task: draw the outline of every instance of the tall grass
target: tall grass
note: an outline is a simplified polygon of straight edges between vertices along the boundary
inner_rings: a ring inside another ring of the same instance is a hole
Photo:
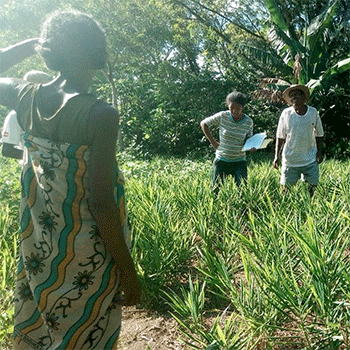
[[[213,198],[210,188],[211,161],[192,161],[184,159],[155,159],[151,161],[137,161],[124,158],[121,166],[124,172],[133,239],[133,253],[144,288],[142,306],[159,310],[170,310],[179,325],[188,348],[213,350],[280,349],[350,349],[350,292],[349,229],[350,163],[328,160],[321,165],[321,183],[312,200],[304,183],[298,183],[286,196],[280,192],[279,173],[272,168],[271,162],[251,161],[249,165],[249,178],[247,184],[238,189],[232,180],[226,182],[217,199]],[[12,174],[9,170],[15,163],[1,163],[2,178],[8,183],[1,182],[0,194],[5,200],[0,212],[2,263],[1,282],[0,343],[9,341],[4,335],[11,331],[12,295],[14,280],[17,225],[18,173]],[[10,183],[10,192],[3,191]]]
[[[0,348],[4,350],[12,348],[11,343],[11,335],[13,327],[13,306],[12,302],[14,289],[16,266],[17,243],[18,233],[18,213],[20,194],[20,184],[19,177],[20,167],[17,161],[8,159],[0,158],[0,176],[1,180],[0,185],[0,257],[1,264],[0,273]]]
[[[195,349],[345,349],[350,348],[349,267],[349,163],[328,161],[321,165],[321,183],[314,197],[310,199],[306,184],[298,183],[286,196],[280,192],[279,175],[268,162],[251,163],[248,184],[237,189],[233,181],[228,181],[222,189],[218,198],[214,200],[209,187],[211,167],[209,162],[197,163],[181,160],[158,160],[148,163],[127,164],[128,192],[136,246],[134,250],[145,285],[147,302],[152,305],[159,305],[159,296],[163,295],[184,334],[184,340]]]

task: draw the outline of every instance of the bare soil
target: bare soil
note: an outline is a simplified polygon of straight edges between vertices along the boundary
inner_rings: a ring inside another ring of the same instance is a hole
[[[176,327],[176,321],[166,314],[164,315],[157,314],[156,312],[139,309],[132,307],[123,309],[122,329],[119,340],[119,345],[118,350],[183,350],[188,349],[187,345],[179,339],[180,337],[180,333]]]

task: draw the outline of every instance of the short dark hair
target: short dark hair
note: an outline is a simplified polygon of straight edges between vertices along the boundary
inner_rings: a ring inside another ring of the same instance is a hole
[[[89,62],[92,68],[97,69],[101,69],[105,67],[107,60],[107,46],[105,33],[99,23],[94,20],[91,16],[74,10],[70,11],[62,11],[54,12],[43,22],[41,33],[37,47],[38,53],[43,57],[48,68],[57,71],[61,71],[67,68],[73,61],[78,62]],[[78,48],[82,50],[74,50]]]
[[[247,96],[244,94],[240,92],[234,91],[235,92],[231,92],[228,96],[227,94],[226,101],[227,106],[230,102],[235,102],[240,104],[240,105],[244,107],[247,102]]]

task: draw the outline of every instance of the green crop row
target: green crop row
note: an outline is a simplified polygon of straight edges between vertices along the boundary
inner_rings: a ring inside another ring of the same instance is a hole
[[[313,198],[309,197],[306,185],[300,182],[286,195],[281,194],[278,172],[272,168],[270,161],[250,161],[248,183],[238,189],[232,180],[228,180],[215,200],[210,189],[211,161],[194,161],[183,159],[155,159],[151,161],[137,161],[124,158],[121,167],[124,172],[130,221],[132,226],[133,254],[144,291],[141,307],[169,312],[177,321],[188,348],[214,350],[279,349],[340,350],[350,348],[350,263],[349,259],[350,193],[350,163],[328,160],[321,164],[321,182]],[[18,231],[19,169],[17,163],[0,158],[1,183],[0,188],[1,202],[7,204],[0,207],[0,252],[2,264],[0,274],[0,343],[3,349],[10,348],[10,336],[12,324],[12,302],[16,264],[15,259]]]

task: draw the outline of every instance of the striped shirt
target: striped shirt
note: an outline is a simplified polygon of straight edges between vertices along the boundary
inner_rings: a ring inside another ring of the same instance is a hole
[[[230,162],[244,160],[246,159],[246,153],[241,151],[245,141],[249,137],[253,136],[253,121],[251,118],[244,114],[242,119],[236,122],[229,111],[222,111],[212,116],[205,119],[202,121],[210,127],[214,126],[219,128],[219,142],[220,144],[216,151],[216,158]]]

